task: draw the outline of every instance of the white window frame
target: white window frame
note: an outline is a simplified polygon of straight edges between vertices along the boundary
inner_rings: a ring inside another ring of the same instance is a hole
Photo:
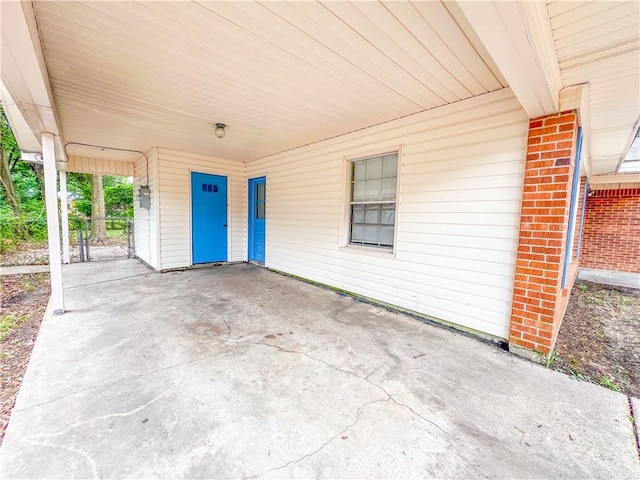
[[[395,257],[397,248],[399,217],[399,207],[401,195],[401,168],[403,157],[403,145],[395,145],[397,146],[383,148],[359,153],[343,157],[343,195],[341,209],[340,241],[339,246],[342,250],[387,257],[391,256]],[[351,202],[351,174],[353,162],[391,154],[397,154],[397,159],[395,213],[395,219],[393,243],[393,247],[389,248],[354,244],[350,244]]]

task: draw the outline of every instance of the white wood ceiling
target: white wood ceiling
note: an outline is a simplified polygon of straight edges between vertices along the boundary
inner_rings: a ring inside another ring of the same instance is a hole
[[[467,37],[454,17],[442,2],[325,2],[153,2],[35,2],[36,14],[64,140],[140,150],[156,146],[241,161],[246,161],[506,87],[505,81],[473,36]],[[227,135],[222,141],[212,134],[215,122],[227,123]],[[95,151],[82,152],[72,146],[73,153],[97,156]]]
[[[590,83],[591,159],[592,174],[610,173],[615,170],[633,131],[634,126],[640,115],[640,2],[633,0],[625,2],[608,2],[604,1],[586,2],[552,1],[547,3],[564,86],[585,83]]]

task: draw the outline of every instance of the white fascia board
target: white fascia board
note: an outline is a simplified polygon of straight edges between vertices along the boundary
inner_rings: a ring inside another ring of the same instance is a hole
[[[530,118],[534,118],[559,112],[559,93],[562,87],[562,81],[547,9],[544,2],[501,2],[497,1],[481,2],[465,1],[457,0],[458,5]]]
[[[636,173],[619,173],[617,174],[611,174],[593,175],[589,180],[590,185],[609,184],[640,184],[640,174]]]
[[[14,110],[12,128],[20,147],[25,150],[32,150],[32,137],[40,139],[43,133],[47,132],[54,135],[55,155],[57,160],[64,160],[64,154],[53,97],[39,40],[33,5],[29,2],[0,2],[1,41],[1,77],[2,83],[23,119],[20,120]]]
[[[590,122],[589,99],[589,83],[570,86],[563,88],[560,94],[560,111],[571,110],[577,110],[579,124],[582,129],[582,158],[580,175],[583,176],[591,177],[591,135]]]
[[[0,100],[2,104],[4,112],[8,120],[19,147],[24,152],[41,152],[41,147],[40,142],[29,126],[20,109],[13,99],[1,80],[0,82]]]

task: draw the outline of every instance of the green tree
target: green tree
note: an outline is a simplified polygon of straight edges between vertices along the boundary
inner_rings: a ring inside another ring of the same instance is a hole
[[[108,217],[133,217],[133,185],[129,183],[118,180],[111,185],[106,184],[108,177],[105,177],[105,185],[104,189],[106,213]],[[119,179],[119,177],[110,177],[115,179]]]
[[[11,167],[16,164],[21,157],[21,153],[18,147],[16,140],[6,118],[4,111],[0,104],[0,141],[1,145],[0,152],[0,183],[2,187],[2,198],[13,211],[14,214],[19,215],[21,210],[19,197],[16,192],[11,175]]]

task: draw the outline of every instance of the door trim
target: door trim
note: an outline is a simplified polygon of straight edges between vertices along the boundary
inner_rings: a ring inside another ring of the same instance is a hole
[[[267,208],[266,201],[266,183],[267,178],[265,174],[257,177],[249,178],[247,184],[247,201],[248,205],[247,212],[247,261],[253,263],[264,266],[266,263],[266,235],[267,237],[266,228],[267,221],[266,208]],[[253,250],[253,218],[255,214],[254,198],[253,187],[257,181],[264,181],[265,185],[265,261],[261,262],[251,257],[255,256]]]

